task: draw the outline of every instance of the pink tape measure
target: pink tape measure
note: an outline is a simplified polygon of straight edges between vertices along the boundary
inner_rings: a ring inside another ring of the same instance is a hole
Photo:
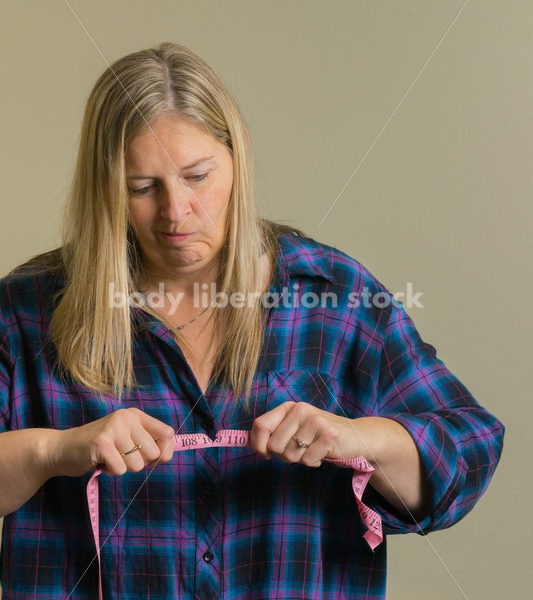
[[[322,459],[325,461],[352,468],[354,471],[352,479],[352,486],[361,519],[367,530],[363,536],[372,550],[383,541],[381,517],[362,502],[363,493],[374,469],[363,456],[350,459]],[[248,446],[249,436],[249,431],[241,430],[220,430],[214,440],[203,434],[175,434],[174,451],[180,451],[212,447],[241,447]],[[87,483],[87,498],[90,517],[98,560],[99,578],[99,600],[102,600],[101,569],[99,529],[99,497],[97,476],[104,472],[100,469],[96,469]]]

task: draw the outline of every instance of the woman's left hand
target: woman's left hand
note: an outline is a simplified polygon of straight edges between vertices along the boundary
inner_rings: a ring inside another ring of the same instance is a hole
[[[368,459],[370,449],[369,428],[363,425],[364,419],[353,419],[336,415],[305,402],[287,401],[258,417],[254,420],[249,439],[251,447],[265,458],[275,455],[286,463],[300,462],[310,467],[320,467],[324,458],[347,459],[362,456]],[[305,443],[308,447],[300,447],[295,437]],[[361,421],[361,431],[357,425],[357,421]]]

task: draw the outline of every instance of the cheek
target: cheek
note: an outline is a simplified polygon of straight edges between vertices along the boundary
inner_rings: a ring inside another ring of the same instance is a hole
[[[151,223],[152,217],[150,209],[147,205],[141,206],[131,203],[129,209],[129,220],[133,228],[138,231],[142,231],[148,225]]]
[[[230,200],[232,187],[232,182],[229,183],[225,182],[221,182],[211,190],[208,201],[216,214],[221,215],[225,214],[228,208]]]

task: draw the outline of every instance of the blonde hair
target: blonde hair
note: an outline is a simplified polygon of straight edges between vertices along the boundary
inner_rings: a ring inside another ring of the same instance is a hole
[[[226,294],[238,291],[247,295],[261,290],[260,255],[266,251],[275,267],[278,255],[277,239],[280,233],[290,231],[302,236],[302,231],[261,219],[258,214],[252,152],[245,122],[235,101],[223,83],[203,60],[182,45],[164,41],[158,47],[141,50],[122,57],[100,75],[88,97],[81,129],[78,154],[63,224],[62,245],[55,255],[66,275],[66,286],[62,289],[50,323],[50,336],[56,348],[60,366],[86,387],[100,394],[114,394],[119,400],[136,385],[132,361],[132,323],[130,306],[115,307],[108,301],[109,284],[126,299],[137,291],[141,273],[141,249],[128,220],[128,194],[125,172],[125,156],[129,143],[160,114],[171,114],[201,126],[227,146],[233,157],[234,182],[229,205],[226,238],[221,252],[220,269],[216,289]],[[258,298],[254,305],[236,308],[229,304],[210,313],[221,340],[215,363],[214,380],[223,375],[222,385],[231,387],[237,400],[242,394],[248,410],[253,377],[258,365],[263,337],[262,318],[263,308]],[[161,315],[144,308],[172,329]],[[177,341],[185,343],[185,339],[176,332]]]

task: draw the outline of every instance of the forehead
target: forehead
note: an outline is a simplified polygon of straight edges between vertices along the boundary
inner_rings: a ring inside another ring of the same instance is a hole
[[[198,124],[175,117],[164,116],[154,120],[139,133],[132,141],[126,151],[126,166],[127,170],[138,168],[155,168],[173,161],[177,164],[189,164],[204,156],[211,155],[217,156],[224,151],[225,146]]]

